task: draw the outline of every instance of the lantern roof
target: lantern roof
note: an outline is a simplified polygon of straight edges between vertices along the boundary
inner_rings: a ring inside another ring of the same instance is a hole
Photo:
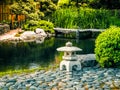
[[[71,45],[73,44],[71,42],[67,42],[66,45],[66,46],[61,47],[57,48],[57,51],[62,51],[73,52],[77,51],[81,51],[83,50],[77,47]]]

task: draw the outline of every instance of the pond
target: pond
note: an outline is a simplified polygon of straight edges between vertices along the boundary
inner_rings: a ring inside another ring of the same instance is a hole
[[[38,43],[38,44],[34,42],[21,42],[16,44],[16,45],[12,43],[7,42],[5,43],[1,43],[0,46],[0,71],[14,70],[27,69],[36,68],[40,66],[41,67],[47,67],[47,66],[55,64],[60,62],[61,56],[63,53],[62,54],[56,51],[56,48],[63,46],[65,46],[65,44],[67,41],[71,41],[73,44],[73,45],[78,47],[84,50],[78,53],[79,54],[85,54],[94,53],[94,44],[95,39],[88,39],[82,40],[70,39],[54,38],[55,37],[46,39],[45,40],[43,43]]]

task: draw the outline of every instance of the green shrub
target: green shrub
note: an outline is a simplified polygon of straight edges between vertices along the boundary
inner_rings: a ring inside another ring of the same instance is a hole
[[[38,20],[39,19],[39,15],[36,13],[32,13],[28,14],[27,18],[30,20]]]
[[[54,29],[53,31],[54,26],[53,23],[49,22],[50,21],[40,20],[38,24],[38,28],[42,28],[43,29],[47,32],[54,33]]]
[[[38,25],[38,21],[30,20],[26,22],[22,27],[22,29],[27,30],[31,30],[31,31],[36,29]]]
[[[50,14],[57,9],[57,6],[50,0],[39,0],[40,6],[39,10],[45,14],[46,16]]]
[[[115,67],[119,66],[120,68],[120,27],[117,27],[113,26],[109,28],[105,31],[100,34],[97,38],[95,44],[95,49],[96,59],[102,67]]]
[[[45,30],[45,32],[54,33],[54,29],[53,31],[54,26],[52,22],[47,21],[43,20],[36,21],[32,20],[29,21],[25,23],[27,24],[24,24],[22,29],[26,30],[30,30],[34,31],[36,28],[40,28]]]

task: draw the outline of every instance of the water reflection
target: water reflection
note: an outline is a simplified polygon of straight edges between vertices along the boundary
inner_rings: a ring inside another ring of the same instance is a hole
[[[72,42],[74,46],[81,47],[79,48],[83,49],[83,51],[79,53],[93,53],[94,47],[94,39],[84,40],[79,40],[79,42],[75,42],[77,41],[74,39],[68,39],[52,38],[47,38],[49,39],[45,39],[44,43],[26,42],[21,42],[16,44],[16,45],[12,43],[8,42],[4,43],[0,43],[0,71],[6,71],[10,69],[13,70],[18,69],[16,70],[20,69],[24,69],[35,68],[40,66],[43,67],[47,67],[48,65],[52,65],[55,61],[55,63],[59,63],[59,61],[57,60],[61,59],[61,55],[63,54],[57,52],[56,49],[57,48],[63,46],[64,46],[67,41],[71,41]]]
[[[36,37],[36,41],[35,39],[36,43],[44,43],[45,37],[38,37],[37,39]]]

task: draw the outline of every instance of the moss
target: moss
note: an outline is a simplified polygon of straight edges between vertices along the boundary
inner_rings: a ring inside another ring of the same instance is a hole
[[[21,34],[17,33],[16,35],[15,33],[15,37],[20,37]]]

